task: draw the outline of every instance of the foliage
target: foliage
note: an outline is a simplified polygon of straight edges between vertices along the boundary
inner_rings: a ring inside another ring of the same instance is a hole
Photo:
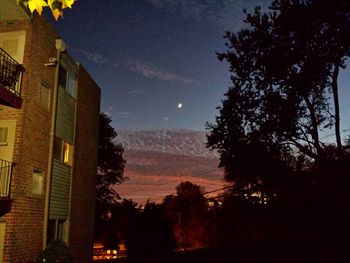
[[[115,198],[119,196],[111,186],[122,183],[126,179],[124,176],[124,169],[126,161],[123,157],[124,150],[121,144],[116,144],[114,140],[117,136],[115,129],[110,125],[111,119],[105,114],[101,112],[100,117],[99,143],[98,152],[98,165],[97,188],[97,197],[98,201],[108,203],[113,203]]]
[[[63,241],[59,240],[56,240],[51,242],[43,252],[35,259],[34,263],[40,263],[44,262],[49,263],[66,263],[73,262],[72,259],[71,255],[67,246]]]
[[[98,228],[99,240],[103,240],[104,248],[111,248],[115,249],[116,245],[123,243],[127,243],[128,236],[131,229],[135,223],[136,219],[140,212],[140,209],[138,208],[138,204],[128,199],[124,199],[120,202],[117,202],[111,205],[110,210],[110,217],[106,218],[102,220],[98,221],[99,225]]]
[[[137,218],[129,232],[127,246],[129,259],[133,262],[148,262],[148,260],[157,256],[168,253],[174,249],[176,244],[172,232],[170,221],[165,217],[164,208],[162,205],[147,202],[142,212],[138,214]]]
[[[114,140],[117,136],[116,130],[110,125],[111,119],[106,114],[102,113],[100,114],[99,133],[98,160],[96,194],[96,207],[95,238],[100,239],[100,235],[104,231],[106,227],[105,225],[108,220],[108,216],[112,208],[119,196],[117,192],[112,188],[114,185],[122,183],[126,179],[124,176],[124,168],[126,162],[123,157],[123,148],[120,144],[116,144]]]
[[[26,7],[28,7],[33,14],[35,10],[41,15],[43,8],[44,7],[48,7],[50,8],[55,19],[58,20],[59,16],[63,17],[63,10],[66,8],[72,8],[73,3],[74,4],[75,0],[17,0],[17,4],[22,4]]]
[[[292,170],[305,166],[310,160],[320,164],[326,157],[326,146],[320,138],[320,131],[334,128],[337,139],[337,151],[342,153],[342,144],[340,138],[340,117],[338,97],[338,80],[339,70],[345,67],[345,59],[349,56],[350,44],[348,37],[350,21],[350,2],[342,0],[331,2],[314,0],[310,1],[276,1],[272,3],[269,12],[263,14],[258,6],[252,14],[247,14],[245,21],[248,27],[236,33],[226,32],[228,52],[218,53],[218,59],[229,62],[232,83],[221,106],[215,124],[208,123],[207,127],[210,131],[207,144],[209,148],[218,150],[220,157],[220,165],[225,168],[226,178],[242,184],[241,189],[246,189],[261,182],[265,185],[270,176],[289,175]],[[296,148],[300,152],[296,156]]]
[[[203,194],[204,192],[203,188],[188,181],[182,182],[176,187],[176,196],[167,196],[163,201],[167,218],[172,221],[173,231],[179,247],[182,248],[192,248],[201,247],[208,244],[207,222],[206,218],[208,209],[207,202]]]

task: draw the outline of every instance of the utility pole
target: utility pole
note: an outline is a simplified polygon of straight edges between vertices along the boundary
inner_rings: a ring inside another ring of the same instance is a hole
[[[179,245],[182,249],[183,247],[183,231],[181,217],[181,212],[179,212],[178,214],[177,212],[178,218],[178,222],[180,230],[179,241]]]

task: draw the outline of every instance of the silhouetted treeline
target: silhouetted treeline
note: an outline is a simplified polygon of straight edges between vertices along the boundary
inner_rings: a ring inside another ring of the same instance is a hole
[[[215,122],[206,124],[209,131],[207,146],[220,154],[220,166],[224,168],[226,182],[232,185],[222,196],[209,199],[202,188],[189,182],[183,182],[176,189],[176,195],[166,197],[162,204],[147,204],[143,210],[133,203],[130,215],[122,211],[127,203],[116,204],[116,208],[112,208],[104,226],[111,226],[105,233],[114,233],[107,240],[126,242],[131,260],[148,262],[160,255],[175,250],[184,251],[196,248],[220,246],[230,256],[239,255],[235,262],[350,262],[350,190],[350,162],[349,139],[345,140],[344,131],[341,127],[341,117],[338,87],[341,71],[346,68],[350,53],[350,2],[345,0],[324,1],[320,0],[294,0],[286,1],[274,0],[265,13],[258,6],[253,13],[246,13],[246,28],[236,32],[226,32],[227,50],[218,54],[219,59],[228,62],[231,75],[231,84],[220,107]],[[328,143],[329,138],[329,131],[334,137],[334,144]],[[115,219],[120,217],[128,217],[124,224]]]

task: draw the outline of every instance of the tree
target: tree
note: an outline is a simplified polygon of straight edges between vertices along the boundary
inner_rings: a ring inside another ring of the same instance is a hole
[[[232,83],[221,106],[215,124],[208,123],[206,127],[210,130],[207,147],[218,150],[220,157],[220,165],[225,167],[227,179],[242,182],[245,188],[253,183],[265,182],[267,176],[271,176],[271,168],[278,166],[283,169],[275,172],[281,175],[283,170],[287,171],[301,160],[310,160],[320,163],[327,157],[325,153],[326,145],[320,138],[319,131],[334,128],[337,140],[337,150],[342,151],[340,136],[338,89],[339,70],[345,67],[344,61],[349,55],[350,47],[348,38],[350,21],[350,2],[342,0],[331,2],[314,0],[306,1],[295,0],[289,1],[274,0],[267,14],[262,12],[258,6],[252,14],[247,13],[245,21],[248,27],[236,33],[226,32],[228,52],[218,53],[218,59],[229,62]],[[333,103],[328,98],[333,97]],[[267,169],[260,169],[261,165]],[[297,157],[296,148],[299,152]]]
[[[172,234],[170,222],[164,215],[164,209],[163,205],[147,202],[143,210],[139,213],[130,230],[127,241],[128,257],[131,262],[152,262],[151,258],[168,253],[175,248],[175,241]]]
[[[105,113],[100,113],[99,124],[99,135],[98,158],[96,194],[96,213],[95,234],[95,238],[100,239],[106,227],[106,224],[109,219],[108,215],[116,204],[116,201],[119,197],[118,193],[113,189],[114,185],[122,183],[126,179],[124,176],[124,169],[126,161],[124,160],[123,155],[124,150],[122,146],[114,141],[117,136],[115,129],[110,124],[111,120]]]
[[[198,185],[192,183],[188,181],[182,182],[176,187],[176,196],[168,196],[165,198],[163,203],[166,209],[167,216],[173,223],[173,227],[174,235],[180,248],[191,248],[200,247],[208,244],[208,236],[206,215],[208,210],[207,201],[203,195],[204,189]]]
[[[109,208],[110,216],[106,219],[101,221],[102,224],[100,225],[97,239],[102,241],[105,249],[116,249],[118,245],[127,243],[130,234],[136,222],[137,217],[139,216],[140,210],[137,203],[134,202],[130,199],[124,199],[115,203]]]
[[[40,16],[44,7],[48,7],[50,8],[55,19],[58,20],[59,16],[63,17],[63,10],[66,8],[72,8],[73,3],[74,4],[75,0],[17,0],[17,4],[21,4],[25,6],[26,7],[28,7],[31,12],[34,13],[34,11],[37,11]]]
[[[101,202],[113,203],[118,194],[111,186],[122,183],[126,179],[124,176],[124,169],[126,161],[123,157],[124,150],[121,144],[116,144],[114,140],[118,136],[115,130],[110,124],[111,120],[106,114],[102,113],[100,115],[100,125],[98,155],[97,198]]]

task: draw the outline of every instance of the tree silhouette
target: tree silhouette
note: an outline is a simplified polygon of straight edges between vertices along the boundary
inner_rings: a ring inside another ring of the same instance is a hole
[[[207,225],[207,213],[208,209],[207,202],[203,194],[203,188],[188,181],[182,182],[176,187],[176,196],[168,196],[165,198],[163,203],[166,209],[166,215],[172,222],[174,235],[177,241],[179,248],[191,248],[200,247],[207,244],[208,240]]]
[[[102,113],[100,115],[99,147],[98,148],[98,165],[97,188],[97,200],[104,202],[112,202],[118,195],[114,189],[110,186],[121,183],[126,179],[124,176],[124,169],[126,161],[123,157],[124,150],[121,144],[116,144],[114,140],[118,136],[115,130],[110,124],[111,120],[106,114]]]
[[[206,125],[210,132],[207,144],[209,148],[219,150],[221,164],[225,169],[227,179],[240,179],[246,186],[252,183],[247,174],[252,176],[254,182],[262,180],[262,176],[268,175],[272,164],[278,162],[281,168],[290,168],[286,163],[294,165],[303,159],[320,163],[328,157],[325,153],[326,145],[320,138],[320,131],[334,128],[339,153],[343,148],[340,135],[340,118],[338,94],[338,84],[339,70],[345,67],[344,61],[349,55],[350,2],[342,0],[331,2],[314,0],[310,1],[275,1],[271,5],[268,12],[262,13],[258,6],[252,14],[247,13],[245,21],[248,27],[236,33],[226,32],[228,52],[218,53],[218,59],[229,62],[232,82],[219,109],[221,113],[216,118],[216,123]],[[265,171],[258,168],[260,164],[269,169]],[[301,158],[297,157],[296,148]]]
[[[106,214],[111,208],[115,201],[119,196],[117,192],[111,186],[122,183],[126,179],[123,174],[126,160],[122,157],[124,149],[120,144],[116,144],[114,141],[117,135],[115,129],[110,124],[111,120],[105,113],[100,113],[99,137],[98,156],[97,178],[96,193],[96,231],[96,235],[102,230]]]
[[[147,202],[143,210],[139,213],[130,230],[127,241],[128,256],[131,262],[154,262],[150,259],[168,253],[175,248],[175,241],[173,237],[169,220],[165,216],[163,205]]]

